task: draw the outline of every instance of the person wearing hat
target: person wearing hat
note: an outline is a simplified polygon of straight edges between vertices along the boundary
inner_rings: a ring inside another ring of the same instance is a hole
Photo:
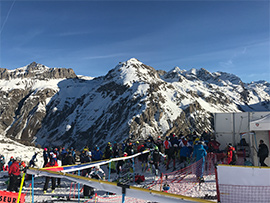
[[[190,148],[192,148],[192,147],[186,138],[186,137],[183,136],[181,140],[180,141],[179,145],[180,149],[180,154],[179,152],[180,158],[180,163],[184,163],[182,164],[186,165],[189,158],[190,158],[191,152]]]
[[[93,170],[89,173],[89,177],[97,179],[104,179],[105,176],[105,172],[103,171],[99,165],[98,165],[96,166],[95,166]]]
[[[43,158],[44,162],[43,167],[45,167],[49,160],[49,153],[47,148],[44,148],[43,154]]]
[[[196,158],[196,175],[199,182],[203,182],[204,181],[203,176],[205,162],[205,158],[207,154],[207,153],[204,147],[202,142],[200,141],[198,141],[198,143],[196,147],[194,149],[192,157],[195,158]]]
[[[70,150],[67,154],[67,156],[65,158],[64,163],[67,165],[75,165],[75,160],[73,156],[72,155],[72,154]]]
[[[125,152],[126,152],[128,156],[130,156],[134,154],[133,144],[130,142],[129,142],[124,151]]]
[[[100,148],[96,146],[92,152],[92,160],[95,161],[101,160],[103,156],[103,153],[98,149]]]
[[[259,161],[261,166],[266,166],[268,165],[264,163],[266,162],[264,162],[267,157],[268,157],[269,153],[268,147],[267,146],[262,139],[261,141],[260,139],[259,149],[257,155],[259,157]]]
[[[29,166],[30,167],[35,167],[36,166],[37,158],[37,154],[39,153],[35,152],[30,161]]]
[[[229,165],[235,165],[236,163],[236,153],[235,149],[230,142],[227,147],[227,161]]]
[[[46,177],[44,186],[43,190],[44,194],[46,194],[48,187],[49,182],[51,179],[52,185],[52,192],[53,194],[56,187],[56,178],[52,177]],[[53,167],[58,166],[57,162],[57,158],[56,154],[52,154],[51,158],[50,159],[50,160],[45,167]]]
[[[166,164],[166,168],[168,171],[169,167],[169,164],[172,157],[172,151],[173,153],[172,146],[172,145],[170,141],[170,139],[167,135],[165,142],[164,140],[163,145],[165,149],[165,153],[166,157],[165,161],[167,162]],[[174,163],[175,165],[175,162]]]
[[[154,167],[154,170],[152,167],[152,171],[157,177],[159,169],[160,154],[158,146],[155,145],[154,149],[151,153]]]
[[[220,147],[220,143],[217,141],[216,140],[216,139],[217,138],[213,137],[209,140],[211,141],[208,143],[208,151],[210,152],[219,153],[220,152],[219,147]]]
[[[0,155],[0,171],[4,170],[5,160],[5,159],[4,155]]]
[[[106,159],[108,159],[112,158],[113,154],[112,146],[110,142],[108,142],[104,152],[104,158]]]
[[[99,167],[101,166],[97,166],[93,167],[91,172],[88,175],[89,178],[98,179],[103,179],[105,178],[105,174],[104,171]],[[90,197],[94,195],[94,188],[90,186],[84,185],[84,188],[83,193],[84,197]]]
[[[155,145],[158,146],[159,151],[162,152],[162,149],[163,143],[161,139],[161,136],[158,136],[157,141],[156,139]]]
[[[10,178],[8,189],[9,191],[13,191],[17,192],[19,191],[18,189],[19,185],[20,173],[21,173],[19,163],[20,159],[18,158],[19,157],[15,158],[9,169],[8,173]]]
[[[11,156],[9,161],[8,164],[8,168],[10,168],[10,167],[14,161],[14,157],[12,156]]]

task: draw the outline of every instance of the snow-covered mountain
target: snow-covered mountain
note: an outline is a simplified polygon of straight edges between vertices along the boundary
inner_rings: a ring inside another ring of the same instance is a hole
[[[14,70],[0,69],[0,92],[1,96],[0,117],[0,134],[10,137],[30,142],[34,140],[42,146],[56,145],[73,146],[80,148],[88,144],[91,148],[95,145],[103,146],[107,142],[120,142],[128,138],[137,139],[143,139],[151,135],[164,137],[172,132],[177,133],[195,130],[200,134],[204,129],[212,130],[212,113],[219,112],[264,111],[270,111],[270,82],[263,81],[245,84],[236,76],[228,73],[220,72],[211,73],[204,69],[192,69],[188,71],[176,67],[168,73],[164,71],[158,71],[134,58],[124,62],[120,63],[104,76],[96,78],[77,76],[72,69],[56,68],[49,68],[41,64],[33,63],[25,67]]]

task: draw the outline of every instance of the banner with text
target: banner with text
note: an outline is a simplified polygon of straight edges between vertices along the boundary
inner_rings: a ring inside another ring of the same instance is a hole
[[[5,191],[0,191],[0,203],[17,203],[18,193]],[[23,193],[21,194],[20,203],[24,203],[25,201],[25,194]]]

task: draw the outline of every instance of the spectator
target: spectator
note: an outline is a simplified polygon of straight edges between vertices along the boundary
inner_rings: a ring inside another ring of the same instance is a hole
[[[86,163],[86,150],[83,150],[80,155],[80,162],[82,163]]]
[[[56,186],[56,178],[52,177],[46,177],[44,186],[43,190],[44,194],[46,194],[48,187],[48,185],[51,178],[52,187],[52,191],[51,191],[53,194]],[[53,154],[50,160],[45,167],[51,167],[58,166],[57,161],[56,155],[54,154]]]
[[[159,152],[162,152],[162,149],[163,143],[161,139],[161,136],[158,136],[158,138],[155,144],[157,147],[158,145]]]
[[[20,177],[20,173],[21,173],[19,164],[20,160],[19,158],[16,158],[11,165],[8,172],[9,176],[10,176],[10,180],[8,188],[9,191],[13,191],[18,192],[19,190],[18,191]]]
[[[113,157],[113,152],[112,147],[110,142],[108,142],[104,152],[104,157],[105,159],[109,159]]]
[[[102,159],[103,154],[99,149],[99,147],[95,147],[95,148],[92,153],[92,157],[93,161],[97,161]]]
[[[193,157],[197,158],[196,159],[197,166],[196,167],[196,175],[199,182],[203,182],[204,181],[203,176],[205,162],[205,158],[207,154],[207,153],[201,141],[199,141],[197,145],[194,149],[193,153]]]
[[[49,158],[49,153],[47,148],[44,148],[43,155],[44,162],[43,167],[45,167],[48,162]]]
[[[4,170],[5,161],[5,157],[2,155],[0,155],[0,171]]]
[[[267,158],[269,154],[269,150],[267,146],[262,139],[261,141],[260,139],[259,149],[257,155],[259,157],[259,161],[262,167],[263,166],[267,166],[268,165],[264,163],[266,162],[264,162],[266,158]]]
[[[166,166],[167,171],[169,168],[169,163],[172,157],[172,151],[173,153],[172,149],[172,145],[170,141],[168,136],[167,135],[165,142],[164,140],[163,145],[165,149],[166,161],[167,161]]]
[[[37,158],[36,158],[38,153],[36,152],[35,152],[31,159],[29,163],[29,167],[35,167],[36,166]]]
[[[160,157],[159,150],[158,146],[155,146],[154,149],[151,154],[152,156],[153,163],[154,167],[155,170],[152,169],[152,170],[157,177],[159,169],[159,165]]]
[[[228,161],[227,159],[229,165],[235,165],[236,163],[236,153],[235,148],[231,145],[233,144],[229,143],[227,149],[227,157]]]
[[[211,152],[218,153],[221,151],[219,149],[220,143],[216,141],[216,138],[211,138],[210,142],[208,144],[208,149],[209,147],[208,151]]]
[[[149,153],[144,153],[140,155],[139,158],[139,159],[142,163],[142,172],[146,171],[148,168],[148,157]],[[143,145],[141,145],[140,150],[140,152],[142,152],[146,150],[145,146]]]
[[[128,144],[125,149],[125,153],[126,152],[128,156],[130,156],[134,154],[133,144],[131,142],[129,143]]]
[[[75,160],[73,156],[72,157],[72,152],[68,152],[68,154],[65,158],[65,161],[63,161],[67,164],[65,165],[74,165],[75,164]]]
[[[172,153],[171,151],[172,155],[173,165],[173,170],[176,170],[175,165],[176,158],[178,157],[179,153],[179,141],[175,134],[172,135],[173,137],[171,142],[172,146]]]
[[[76,148],[75,150],[72,146],[71,148],[71,151],[72,155],[76,161]]]
[[[114,143],[112,151],[113,149],[113,156],[114,158],[119,157],[119,152],[120,150],[118,145],[115,141]]]
[[[13,156],[11,156],[9,161],[8,163],[8,167],[9,169],[12,164],[14,160]]]
[[[192,146],[190,144],[185,137],[183,137],[180,142],[179,144],[180,150],[180,163],[184,163],[184,165],[185,165],[188,159],[189,157],[190,159],[191,152],[192,151],[188,148]]]
[[[208,144],[210,140],[210,135],[208,131],[207,130],[203,130],[205,131],[203,132],[201,138],[204,142],[205,141],[206,144]]]

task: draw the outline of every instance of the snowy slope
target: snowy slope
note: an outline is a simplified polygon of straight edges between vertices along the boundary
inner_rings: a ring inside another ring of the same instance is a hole
[[[43,165],[43,158],[42,154],[43,150],[39,148],[32,146],[27,146],[17,142],[2,135],[0,135],[0,154],[5,156],[6,165],[10,159],[10,157],[14,157],[14,158],[18,157],[28,165],[28,164],[32,157],[36,152],[38,153],[37,158],[37,165],[38,167],[42,167]]]

